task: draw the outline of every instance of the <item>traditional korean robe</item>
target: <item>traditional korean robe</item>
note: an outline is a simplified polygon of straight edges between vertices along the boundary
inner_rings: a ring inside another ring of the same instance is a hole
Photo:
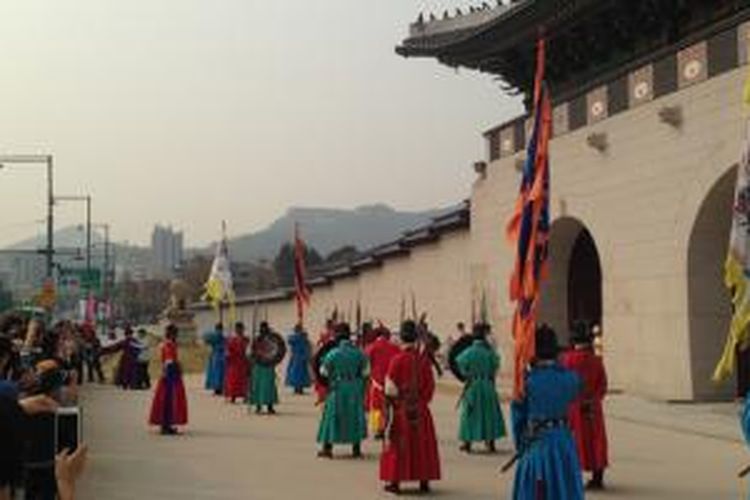
[[[224,389],[224,396],[227,398],[245,398],[248,390],[248,384],[249,362],[246,353],[249,342],[247,337],[238,335],[234,335],[229,340],[226,347],[226,371]]]
[[[381,336],[367,346],[365,353],[369,360],[370,372],[365,401],[366,408],[368,415],[368,422],[370,431],[376,434],[384,431],[386,407],[385,392],[384,394],[386,373],[393,358],[400,353],[401,349],[386,337]]]
[[[368,366],[367,359],[363,353],[348,340],[342,340],[337,347],[327,353],[322,363],[322,369],[329,379],[329,387],[319,428],[317,442],[327,444],[356,444],[362,441],[366,436],[366,424],[364,412],[364,389]]]
[[[565,422],[570,404],[579,396],[581,381],[576,374],[555,364],[534,367],[527,375],[525,397],[520,401],[514,401],[511,406],[513,433],[517,451],[521,454],[517,465],[512,500],[580,500],[584,499],[582,476],[577,450],[572,434]]]
[[[162,375],[158,382],[152,403],[149,421],[151,425],[158,425],[164,427],[169,427],[177,425],[186,425],[188,421],[187,400],[179,363],[177,344],[172,340],[165,340],[161,346]]]
[[[252,373],[249,393],[247,395],[248,404],[257,406],[266,405],[275,405],[278,401],[278,394],[276,384],[276,374],[274,366],[265,366],[256,361],[252,363]],[[258,342],[262,341],[262,337],[257,337],[253,349],[254,353],[257,348]]]
[[[500,366],[498,354],[483,340],[475,340],[473,344],[464,350],[456,360],[459,370],[466,380],[461,402],[461,411],[459,433],[459,440],[463,442],[486,441],[493,441],[507,435],[503,416],[495,384],[496,376]]]
[[[386,394],[394,400],[392,420],[380,462],[380,479],[387,482],[418,481],[428,481],[440,479],[441,473],[436,433],[429,405],[434,394],[435,386],[434,375],[429,357],[418,352],[415,346],[408,346],[392,360],[386,375]]]
[[[126,336],[125,338],[110,345],[102,349],[101,353],[106,355],[114,353],[119,351],[121,353],[114,376],[114,384],[124,389],[135,389],[138,385],[138,374],[137,359],[140,352],[138,340],[131,336]]]
[[[603,408],[602,403],[607,391],[607,378],[602,359],[589,349],[573,349],[563,354],[561,360],[562,366],[577,373],[583,384],[583,388],[579,396],[571,405],[568,412],[569,423],[577,444],[579,457],[583,469],[587,471],[604,470],[608,465],[608,447]]]
[[[226,366],[226,350],[225,348],[226,340],[221,330],[213,330],[204,334],[203,339],[206,345],[208,345],[211,351],[207,362],[205,380],[205,389],[219,393],[223,392]]]
[[[745,439],[747,444],[750,445],[750,391],[745,397],[744,405],[741,417],[741,425],[743,433]],[[747,498],[750,500],[750,491]]]
[[[286,370],[286,374],[285,385],[296,390],[300,390],[311,386],[310,369],[311,346],[306,334],[294,332],[288,338],[290,357]]]

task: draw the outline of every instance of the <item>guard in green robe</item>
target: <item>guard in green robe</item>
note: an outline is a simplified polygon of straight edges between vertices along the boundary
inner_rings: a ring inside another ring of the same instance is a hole
[[[319,429],[317,440],[322,446],[317,456],[325,458],[333,458],[333,444],[351,444],[353,448],[353,456],[357,458],[362,457],[360,443],[366,436],[366,422],[364,408],[365,380],[368,374],[368,362],[365,354],[350,341],[351,332],[348,325],[342,324],[337,327],[336,337],[338,345],[323,358],[320,370],[328,379],[329,385]]]
[[[484,441],[489,452],[496,452],[495,440],[503,437],[507,434],[503,416],[495,384],[497,373],[500,367],[499,356],[486,340],[486,336],[489,331],[489,325],[479,324],[474,327],[474,342],[457,357],[456,362],[461,373],[465,379],[465,385],[460,402],[461,410],[459,434],[459,440],[463,443],[460,450],[471,453],[471,442]]]
[[[264,342],[267,342],[271,332],[268,323],[264,321],[260,324],[258,337],[254,340],[252,349],[253,357],[251,372],[251,380],[249,386],[248,405],[255,406],[255,413],[261,413],[262,406],[266,406],[269,414],[276,414],[274,406],[278,401],[275,366],[268,366],[258,362],[259,354],[264,348]]]

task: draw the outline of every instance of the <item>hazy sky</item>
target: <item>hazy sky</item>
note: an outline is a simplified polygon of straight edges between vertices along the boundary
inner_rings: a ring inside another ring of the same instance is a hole
[[[470,5],[464,0],[316,0],[312,1],[242,0],[2,0],[0,10],[0,153],[53,152],[56,160],[56,189],[59,194],[93,194],[95,219],[112,223],[115,239],[146,242],[155,223],[170,223],[185,230],[188,244],[204,244],[217,237],[221,219],[227,219],[231,235],[260,229],[293,205],[343,207],[382,202],[407,210],[449,205],[468,196],[472,162],[484,155],[481,132],[520,112],[520,103],[503,95],[489,76],[444,68],[432,60],[406,60],[394,54],[394,46],[407,35],[408,24],[423,10]],[[44,170],[31,167],[0,169],[0,245],[44,230]],[[59,226],[82,221],[83,205],[67,204],[58,208]]]

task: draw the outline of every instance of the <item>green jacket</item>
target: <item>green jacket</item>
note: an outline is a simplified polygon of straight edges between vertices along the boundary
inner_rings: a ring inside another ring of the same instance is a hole
[[[506,434],[506,428],[495,385],[496,376],[500,366],[500,359],[496,352],[482,340],[475,340],[473,344],[462,352],[456,360],[460,372],[466,379],[461,405],[461,411],[459,433],[459,439],[464,442],[481,441],[488,441],[503,438]]]
[[[368,370],[368,364],[366,356],[349,341],[345,340],[325,356],[322,362],[322,370],[329,378],[329,388],[319,428],[317,440],[319,443],[340,444],[353,444],[358,443],[366,437],[366,425],[364,409],[365,380]]]
[[[272,405],[278,403],[278,396],[276,384],[276,378],[275,367],[264,366],[256,362],[252,366],[251,384],[249,390],[250,393],[247,401],[249,405]]]

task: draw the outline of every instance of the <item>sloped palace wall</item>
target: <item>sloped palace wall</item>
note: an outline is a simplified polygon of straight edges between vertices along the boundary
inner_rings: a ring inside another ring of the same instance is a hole
[[[605,355],[613,387],[644,396],[680,400],[730,397],[734,382],[718,386],[710,382],[710,373],[723,348],[730,311],[727,296],[722,284],[722,267],[727,245],[736,164],[740,156],[744,127],[741,93],[747,71],[744,51],[734,48],[735,61],[714,63],[709,39],[709,51],[703,43],[636,70],[555,108],[556,135],[551,144],[552,198],[551,276],[542,305],[542,319],[566,332],[569,310],[572,246],[585,228],[596,249],[601,279],[601,324],[604,334]],[[308,325],[314,336],[334,306],[346,312],[359,296],[368,315],[394,326],[399,316],[401,297],[415,293],[420,310],[428,310],[433,330],[445,338],[458,320],[469,321],[472,299],[484,290],[488,293],[491,317],[504,359],[512,360],[509,327],[512,308],[507,299],[507,281],[514,254],[505,240],[505,224],[514,204],[519,181],[518,162],[524,155],[518,136],[524,129],[515,123],[487,133],[490,157],[485,176],[478,178],[471,191],[471,228],[443,234],[437,242],[414,248],[408,256],[385,260],[382,266],[314,289]],[[295,321],[293,300],[263,304],[271,323],[286,331]],[[199,309],[198,320],[203,329],[215,321],[214,313]],[[240,315],[250,321],[253,305],[240,306]],[[744,27],[720,35],[726,37],[744,36]],[[616,99],[614,86],[627,92]],[[644,74],[647,87],[637,85]]]

